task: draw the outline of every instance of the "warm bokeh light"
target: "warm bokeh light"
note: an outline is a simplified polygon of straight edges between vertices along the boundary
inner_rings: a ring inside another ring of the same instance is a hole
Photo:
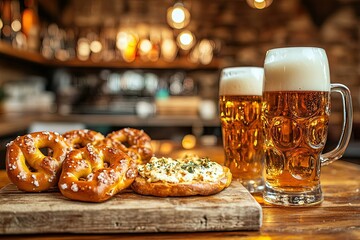
[[[272,4],[273,0],[246,0],[249,6],[256,9],[263,9],[270,6]]]
[[[175,7],[171,13],[171,17],[172,21],[174,21],[176,23],[180,23],[184,21],[185,19],[185,13],[183,9],[184,8],[177,7],[176,9]]]
[[[195,42],[195,37],[190,31],[186,30],[185,30],[178,35],[177,40],[179,47],[185,50],[189,50],[190,49],[194,46]]]
[[[125,49],[122,53],[122,55],[123,59],[127,62],[133,62],[135,60],[136,56],[136,48],[129,46],[129,47]]]
[[[161,143],[159,150],[159,152],[166,155],[166,154],[170,154],[173,150],[174,148],[173,144],[172,144],[168,142],[163,142],[165,143]]]
[[[141,40],[139,46],[139,50],[140,50],[142,54],[146,54],[150,52],[152,48],[152,42],[151,44],[150,40],[146,39],[142,39],[144,40]]]
[[[88,40],[89,39],[84,38],[80,38],[78,41],[77,50],[77,55],[80,60],[86,60],[88,59],[91,52],[90,48],[90,44]]]
[[[190,134],[186,135],[185,135],[182,140],[182,147],[185,149],[193,149],[196,145],[196,137],[194,135]]]
[[[16,19],[17,20],[15,20],[11,23],[11,27],[14,32],[17,32],[21,30],[21,23],[20,21]]]
[[[207,39],[202,39],[199,44],[196,45],[190,54],[190,60],[195,63],[200,63],[205,65],[209,64],[212,61],[214,53],[214,42]]]
[[[128,36],[126,32],[122,32],[122,31],[117,34],[117,38],[116,45],[119,50],[123,50],[127,47],[128,41]]]
[[[133,32],[127,31],[121,31],[117,33],[116,45],[117,47],[121,52],[123,59],[127,62],[131,62],[135,60],[136,56],[137,49],[138,39],[137,35]]]
[[[22,48],[26,49],[27,45],[25,33],[24,35],[22,32],[18,32],[15,37],[15,41],[18,48]]]
[[[102,49],[102,45],[100,41],[94,40],[96,41],[92,41],[90,44],[90,50],[95,53],[99,53]]]
[[[181,34],[179,38],[181,43],[184,45],[190,45],[192,43],[193,39],[193,37],[191,33],[185,33]]]
[[[181,29],[185,27],[189,24],[190,20],[190,12],[186,9],[182,3],[175,3],[174,6],[168,8],[167,13],[167,21],[170,27],[177,29]]]
[[[177,52],[177,47],[175,41],[172,39],[165,39],[162,41],[161,48],[161,55],[164,60],[167,61],[171,62],[172,61],[176,58]]]
[[[31,8],[26,8],[23,13],[22,18],[22,30],[26,36],[29,36],[30,32],[35,30],[37,28],[38,22],[38,16],[37,16],[35,11],[34,10],[33,12]]]
[[[266,2],[264,1],[260,2],[256,2],[255,0],[254,5],[257,9],[262,9],[266,7]]]

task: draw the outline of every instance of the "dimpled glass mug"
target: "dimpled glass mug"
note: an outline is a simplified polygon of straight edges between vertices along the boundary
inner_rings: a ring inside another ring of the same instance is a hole
[[[264,74],[265,80],[263,96],[264,105],[262,118],[265,132],[265,187],[263,195],[265,201],[274,204],[286,206],[306,206],[320,203],[323,199],[320,181],[320,168],[338,159],[343,155],[350,138],[352,127],[352,105],[350,92],[348,88],[341,84],[331,84],[328,61],[324,49],[309,47],[274,48],[266,52],[264,67]],[[343,118],[342,132],[337,147],[328,153],[321,154],[326,142],[330,112],[330,95],[333,91],[342,95],[343,111]]]
[[[219,104],[225,159],[224,165],[230,168],[234,178],[240,180],[243,185],[251,192],[260,192],[264,189],[263,172],[263,167],[264,149],[263,147],[264,137],[261,120],[262,101],[263,79],[264,72],[262,67],[233,67],[231,68],[224,68],[221,73],[219,91]]]

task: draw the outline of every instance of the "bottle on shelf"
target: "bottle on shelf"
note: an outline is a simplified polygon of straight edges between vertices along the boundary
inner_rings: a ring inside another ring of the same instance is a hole
[[[11,14],[12,16],[11,9],[11,0],[3,0],[1,4],[1,16],[2,24],[1,33],[1,37],[2,41],[9,42],[9,44],[12,40],[13,36],[12,37],[13,33],[11,27]]]
[[[25,8],[22,14],[22,31],[25,35],[27,39],[27,42],[29,50],[34,50],[34,51],[39,49],[39,34],[40,30],[39,23],[39,19],[36,6],[36,1],[34,0],[26,0],[24,1],[25,5]]]

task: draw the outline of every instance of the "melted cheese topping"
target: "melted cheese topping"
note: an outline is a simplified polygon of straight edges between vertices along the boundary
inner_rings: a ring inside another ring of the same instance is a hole
[[[147,182],[155,182],[162,181],[172,183],[177,183],[199,181],[211,182],[215,182],[222,178],[224,175],[223,167],[219,164],[210,160],[209,158],[201,158],[197,156],[186,156],[181,159],[176,159],[161,157],[163,158],[152,157],[150,161],[146,164],[138,166],[138,171],[141,176],[145,178]]]

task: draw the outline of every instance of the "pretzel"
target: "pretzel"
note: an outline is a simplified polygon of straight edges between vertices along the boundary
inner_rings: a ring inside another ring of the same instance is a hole
[[[135,162],[126,154],[118,149],[104,146],[96,146],[89,144],[84,147],[84,148],[72,150],[67,156],[64,162],[62,171],[58,185],[61,192],[64,196],[70,199],[88,202],[102,202],[108,199],[122,190],[130,186],[137,175],[137,168]]]
[[[7,145],[6,160],[6,168],[9,179],[21,190],[29,192],[39,192],[47,190],[56,185],[60,174],[62,163],[64,161],[68,147],[62,136],[57,133],[44,131],[45,132],[36,132],[21,136],[18,137]],[[43,153],[46,149],[48,153]]]
[[[147,162],[153,156],[153,152],[151,144],[151,138],[142,130],[135,129],[131,128],[125,128],[120,130],[108,134],[105,139],[106,145],[116,147],[125,152],[131,157],[139,163]]]
[[[104,140],[105,137],[100,133],[92,130],[84,129],[82,130],[75,130],[69,131],[63,134],[63,136],[68,145],[71,146],[72,149],[76,149],[84,147],[89,143],[95,145]]]
[[[149,195],[161,197],[173,197],[216,194],[229,186],[232,180],[232,175],[228,167],[226,167],[214,162],[207,158],[201,158],[195,155],[191,156],[186,156],[182,159],[162,158],[153,157],[147,164],[142,165],[138,165],[138,175],[133,183],[131,187],[136,193],[144,195]]]

